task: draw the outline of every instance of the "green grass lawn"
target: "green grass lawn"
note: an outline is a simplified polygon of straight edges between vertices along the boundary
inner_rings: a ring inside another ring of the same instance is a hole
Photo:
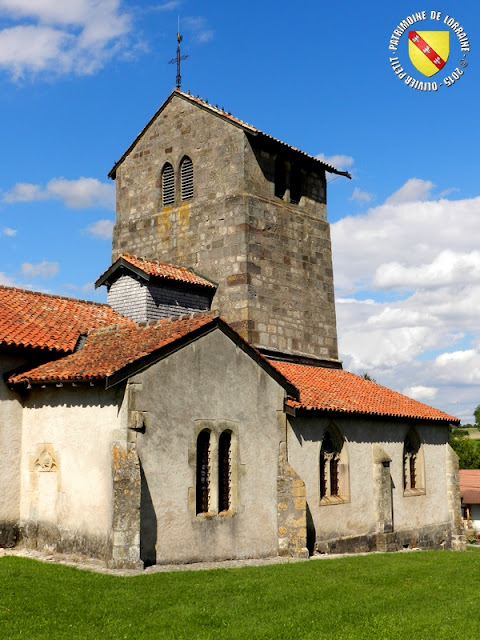
[[[0,638],[56,639],[60,638],[105,639],[223,638],[322,639],[374,639],[431,640],[476,639],[480,637],[480,553],[468,552],[419,552],[346,557],[272,566],[150,574],[127,578],[104,575],[18,557],[7,556],[0,559]]]

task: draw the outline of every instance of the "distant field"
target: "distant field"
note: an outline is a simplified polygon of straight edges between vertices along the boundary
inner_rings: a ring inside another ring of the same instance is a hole
[[[103,575],[17,557],[7,556],[0,559],[0,635],[2,640],[24,638],[39,640],[74,639],[179,639],[208,638],[237,639],[356,639],[469,640],[480,637],[480,554],[474,550],[466,552],[415,552],[313,560],[304,563],[232,569],[151,574],[128,578]]]

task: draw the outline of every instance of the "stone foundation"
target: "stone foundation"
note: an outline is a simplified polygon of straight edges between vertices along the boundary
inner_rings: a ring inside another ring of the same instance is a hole
[[[19,533],[17,523],[2,522],[0,525],[0,548],[12,548],[16,546],[17,541]]]
[[[334,554],[361,553],[377,551],[382,552],[398,551],[404,549],[459,549],[456,540],[456,534],[452,532],[451,523],[445,523],[438,525],[432,525],[410,530],[397,531],[388,533],[373,533],[364,535],[325,540],[316,540],[314,551],[321,554]]]
[[[87,535],[77,532],[59,529],[55,524],[41,523],[25,523],[18,526],[16,544],[11,546],[29,549],[33,549],[48,553],[73,554],[97,559],[107,563],[111,555],[112,541],[107,537]]]

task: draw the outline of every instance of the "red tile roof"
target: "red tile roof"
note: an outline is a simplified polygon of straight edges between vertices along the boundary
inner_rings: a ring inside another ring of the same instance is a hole
[[[131,364],[180,339],[195,331],[215,322],[216,318],[211,313],[206,314],[198,314],[174,320],[165,319],[152,323],[136,325],[132,323],[128,326],[114,326],[97,329],[89,333],[83,348],[64,358],[44,364],[26,372],[11,376],[8,381],[13,384],[22,383],[45,383],[101,380],[112,376]]]
[[[300,396],[298,402],[290,398],[287,402],[288,406],[299,409],[392,417],[434,420],[455,423],[460,422],[457,418],[370,381],[341,369],[333,369],[283,362],[271,361],[272,365],[279,371],[298,389]]]
[[[174,96],[178,96],[207,110],[222,118],[231,122],[245,131],[272,141],[282,146],[322,165],[328,172],[352,178],[348,172],[339,170],[322,160],[308,154],[295,147],[289,145],[280,140],[233,116],[224,110],[212,105],[198,97],[193,96],[180,90],[175,88],[170,95],[140,133],[119,160],[114,165],[107,176],[115,180],[116,174],[116,170],[157,117]]]
[[[147,276],[155,277],[167,280],[191,284],[198,286],[214,289],[216,288],[215,284],[198,275],[192,270],[182,267],[153,260],[150,260],[125,253],[122,253],[117,259],[96,281],[96,287],[109,282],[113,273],[122,267],[132,266]]]
[[[106,305],[9,287],[0,286],[0,346],[8,346],[46,349],[58,352],[72,352],[80,335],[85,334],[92,328],[117,324],[131,325],[133,323]]]
[[[480,504],[480,470],[475,469],[469,470],[460,469],[459,473],[460,479],[460,491],[461,499],[464,504]]]

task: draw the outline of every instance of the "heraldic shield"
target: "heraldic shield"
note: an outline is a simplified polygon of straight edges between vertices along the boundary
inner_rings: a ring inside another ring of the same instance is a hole
[[[409,31],[409,43],[408,41],[409,56],[412,63],[419,72],[428,77],[433,76],[444,67],[448,59],[450,50],[450,31]]]

